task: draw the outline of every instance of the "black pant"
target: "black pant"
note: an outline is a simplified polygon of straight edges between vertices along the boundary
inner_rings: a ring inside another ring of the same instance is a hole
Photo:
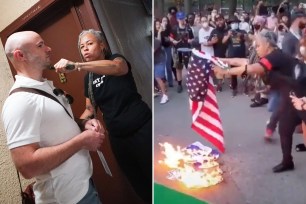
[[[147,203],[152,203],[152,119],[144,124],[141,129],[140,129],[132,135],[127,136],[123,137],[112,137],[110,134],[110,141],[113,152],[119,165],[122,170],[137,194]]]
[[[278,113],[280,117],[279,124],[279,133],[281,142],[281,146],[283,155],[283,160],[281,161],[285,164],[291,163],[292,161],[292,157],[291,153],[292,149],[292,144],[293,134],[297,125],[301,124],[301,115],[300,115],[298,110],[295,109],[289,97],[289,93],[291,90],[290,88],[286,88],[281,90],[281,97],[280,106],[278,110]]]
[[[231,78],[231,85],[233,90],[237,90],[238,80],[237,79],[237,75],[232,75]]]
[[[295,109],[288,94],[293,90],[298,97],[306,96],[305,86],[294,80],[290,77],[285,76],[277,72],[270,72],[269,75],[269,81],[271,85],[279,90],[281,97],[279,106],[278,113],[280,117],[279,124],[279,131],[281,143],[283,158],[282,163],[287,164],[292,162],[292,157],[291,153],[292,149],[292,137],[295,130],[296,126],[300,124],[302,120],[306,122],[306,115],[303,111],[299,111]]]

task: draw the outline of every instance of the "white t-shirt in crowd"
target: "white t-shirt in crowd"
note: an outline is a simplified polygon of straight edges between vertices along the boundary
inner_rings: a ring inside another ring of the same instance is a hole
[[[213,46],[208,46],[206,45],[210,36],[211,33],[214,28],[210,27],[209,26],[207,30],[203,28],[202,27],[199,31],[199,42],[201,45],[201,51],[209,54],[213,56],[214,55],[214,51]]]
[[[239,25],[239,29],[242,30],[246,31],[248,34],[250,31],[250,27],[249,23],[245,22],[240,22]]]
[[[49,98],[36,94],[25,92],[18,92],[9,96],[5,101],[2,112],[2,118],[7,137],[7,142],[9,149],[11,149],[30,144],[37,143],[43,148],[57,145],[66,142],[77,135],[81,132],[77,124],[65,111],[61,105]],[[36,204],[47,203],[74,204],[78,202],[84,197],[88,190],[89,186],[89,180],[92,174],[92,163],[88,150],[82,150],[76,153],[63,163],[46,174],[35,177],[36,181],[34,188]],[[52,82],[46,80],[42,82],[25,77],[16,75],[16,80],[11,90],[20,87],[27,87],[39,89],[49,93],[58,99],[72,115],[71,107],[62,96],[54,96],[53,91],[54,87]]]

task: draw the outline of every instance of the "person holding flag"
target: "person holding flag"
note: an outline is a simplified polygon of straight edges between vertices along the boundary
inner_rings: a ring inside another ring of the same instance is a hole
[[[273,172],[276,173],[295,169],[291,153],[292,147],[292,138],[296,125],[300,124],[301,120],[298,116],[291,102],[291,98],[289,96],[292,91],[299,97],[306,95],[305,89],[295,82],[293,76],[294,70],[300,63],[298,60],[282,52],[277,46],[277,37],[275,33],[270,31],[264,31],[255,37],[256,45],[256,52],[261,59],[258,63],[250,64],[245,60],[245,65],[225,70],[217,66],[213,68],[214,72],[220,74],[234,75],[251,74],[267,74],[267,81],[271,88],[279,91],[281,96],[281,102],[278,108],[281,112],[281,115],[279,123],[279,131],[283,156],[281,163],[273,167]]]

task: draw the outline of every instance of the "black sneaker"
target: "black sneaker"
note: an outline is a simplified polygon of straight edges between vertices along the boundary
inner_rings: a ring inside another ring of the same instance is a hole
[[[182,85],[178,85],[177,90],[178,93],[181,93],[183,90]]]
[[[268,103],[268,99],[264,98],[262,98],[258,101],[256,100],[249,106],[253,108],[254,107],[259,107],[263,105]]]
[[[296,149],[297,152],[301,152],[306,151],[306,145],[305,147],[304,143],[300,143],[302,144],[297,144],[295,149]]]
[[[272,169],[274,173],[280,173],[286,171],[294,170],[294,164],[295,163],[291,162],[286,164],[282,163],[281,163],[277,165]]]

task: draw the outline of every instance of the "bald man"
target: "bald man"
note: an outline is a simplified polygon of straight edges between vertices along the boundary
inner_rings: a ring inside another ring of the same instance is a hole
[[[36,182],[34,186],[35,201],[38,203],[86,204],[91,203],[101,203],[91,180],[92,170],[92,162],[88,151],[96,151],[100,146],[104,138],[103,129],[97,120],[90,120],[84,121],[83,132],[73,118],[71,108],[65,98],[60,96],[56,96],[53,92],[55,88],[52,82],[45,79],[42,76],[44,70],[50,67],[50,60],[51,48],[47,46],[39,34],[31,31],[25,31],[12,34],[7,40],[5,47],[6,54],[17,72],[16,80],[10,92],[19,87],[35,88],[45,92],[57,98],[61,105],[57,102],[49,98],[42,95],[26,92],[16,92],[10,95],[5,101],[2,112],[2,118],[7,137],[7,144],[11,154],[13,162],[20,173],[27,179],[35,178]],[[67,115],[66,109],[71,116]]]

